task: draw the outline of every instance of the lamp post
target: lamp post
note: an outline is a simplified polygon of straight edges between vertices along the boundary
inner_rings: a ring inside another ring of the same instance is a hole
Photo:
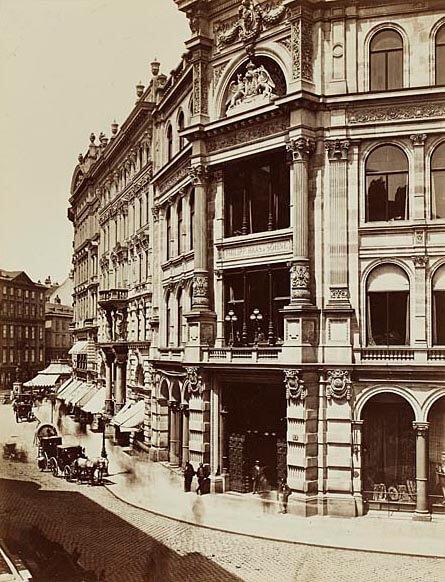
[[[234,341],[234,325],[237,321],[238,319],[236,315],[233,310],[229,310],[228,314],[225,317],[225,321],[230,323],[230,330],[229,345],[233,347]]]
[[[260,321],[262,321],[263,317],[259,310],[260,309],[255,308],[250,316],[250,319],[252,322],[256,322],[255,327],[254,343],[258,345],[258,341],[260,329]]]
[[[102,446],[101,457],[107,459],[107,455],[105,443],[105,438],[106,424],[104,416],[101,417],[102,425]]]

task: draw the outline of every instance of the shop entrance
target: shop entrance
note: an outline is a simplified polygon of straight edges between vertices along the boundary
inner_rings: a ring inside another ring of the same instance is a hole
[[[433,404],[428,414],[429,430],[429,496],[431,511],[435,513],[445,513],[445,474],[443,465],[445,465],[445,397],[442,397]]]
[[[363,473],[363,496],[370,509],[388,509],[389,503],[394,509],[412,511],[415,506],[416,447],[415,434],[413,427],[414,416],[412,408],[402,397],[389,393],[374,396],[365,406],[362,414],[363,422],[362,459]]]
[[[275,384],[232,383],[224,386],[223,393],[223,399],[224,407],[227,411],[227,424],[225,448],[228,460],[228,467],[230,478],[230,489],[242,492],[249,492],[252,488],[252,473],[255,462],[258,461],[261,468],[262,480],[261,487],[265,489],[275,488],[279,478],[286,477],[286,404],[285,393],[283,385]]]

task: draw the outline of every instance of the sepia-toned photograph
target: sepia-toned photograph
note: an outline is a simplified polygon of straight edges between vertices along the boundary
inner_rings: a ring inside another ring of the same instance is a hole
[[[0,0],[0,582],[443,582],[445,576],[445,0]]]

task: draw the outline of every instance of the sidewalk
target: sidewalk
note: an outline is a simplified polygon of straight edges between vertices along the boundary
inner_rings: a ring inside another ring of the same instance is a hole
[[[405,519],[366,516],[352,519],[316,516],[309,518],[277,514],[276,504],[262,504],[248,495],[224,494],[212,494],[201,496],[183,491],[181,475],[161,464],[147,461],[142,462],[125,454],[116,447],[111,454],[109,482],[105,486],[115,496],[124,502],[145,510],[197,526],[255,537],[323,547],[445,558],[445,520],[439,518],[432,522],[413,522],[408,514]]]

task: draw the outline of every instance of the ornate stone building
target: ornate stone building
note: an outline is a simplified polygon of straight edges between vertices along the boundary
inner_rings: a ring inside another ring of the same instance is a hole
[[[361,515],[366,509],[393,506],[425,519],[441,508],[437,472],[445,446],[445,93],[445,14],[440,0],[419,3],[391,1],[383,3],[297,0],[174,0],[189,20],[191,33],[180,65],[167,77],[159,73],[159,63],[153,63],[149,87],[137,86],[137,104],[119,131],[114,126],[110,142],[103,135],[75,170],[71,200],[76,232],[75,266],[82,256],[80,200],[96,229],[89,234],[99,245],[98,373],[106,385],[107,413],[130,411],[135,399],[145,401],[144,429],[138,437],[153,459],[177,464],[209,462],[214,490],[248,491],[252,465],[258,458],[269,486],[285,476],[292,490],[290,510],[303,514]],[[76,322],[83,320],[77,307]]]

